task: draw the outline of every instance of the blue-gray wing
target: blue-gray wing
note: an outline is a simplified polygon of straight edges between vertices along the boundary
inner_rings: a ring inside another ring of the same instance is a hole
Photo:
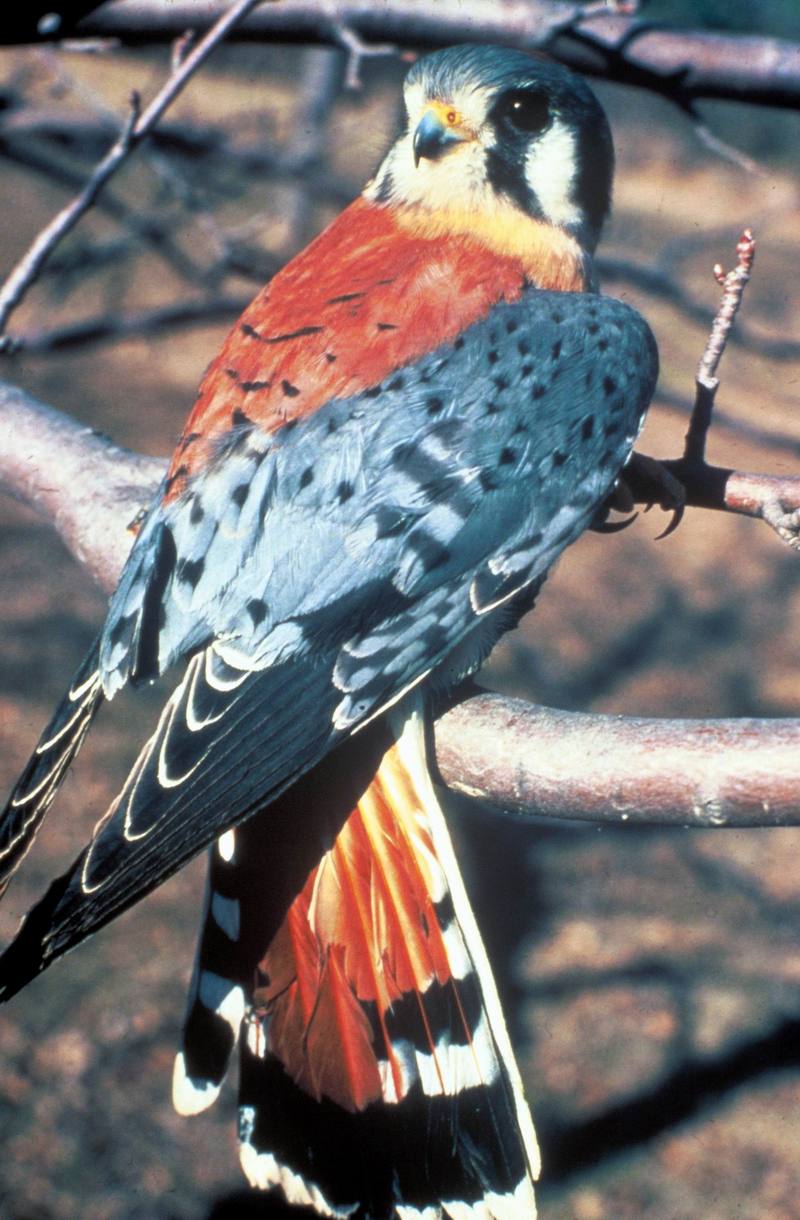
[[[16,955],[29,975],[150,890],[223,830],[263,806],[346,736],[438,666],[501,606],[541,579],[555,558],[588,524],[629,456],[658,374],[655,344],[646,323],[629,307],[608,297],[531,291],[517,303],[502,305],[458,339],[355,397],[329,402],[312,416],[269,436],[247,422],[234,429],[206,470],[172,503],[156,503],[142,529],[110,608],[101,641],[99,673],[108,696],[128,681],[147,680],[189,655],[189,666],[114,804],[85,854],[29,917],[29,939],[43,947]]]
[[[269,436],[250,424],[237,426],[215,460],[176,502],[153,508],[112,603],[101,648],[101,670],[108,695],[129,678],[148,678],[215,639],[258,669],[313,650],[319,639],[340,641],[387,620],[454,579],[475,580],[476,609],[486,609],[509,576],[545,567],[582,528],[609,491],[632,446],[654,386],[657,367],[655,346],[645,322],[632,309],[614,299],[585,294],[531,292],[520,302],[498,307],[456,342],[393,374],[386,383],[349,399],[329,402],[311,417]]]

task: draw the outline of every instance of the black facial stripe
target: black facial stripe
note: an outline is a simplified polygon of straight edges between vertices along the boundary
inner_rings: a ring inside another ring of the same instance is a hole
[[[394,180],[391,172],[388,170],[382,174],[377,184],[375,194],[375,198],[378,203],[388,203],[392,198],[395,188]]]
[[[517,205],[526,214],[542,219],[543,213],[537,197],[529,184],[525,175],[525,149],[517,151],[501,144],[486,150],[485,159],[487,180],[497,194],[504,195]]]
[[[601,112],[599,116],[595,115],[593,123],[583,122],[577,124],[576,159],[577,170],[573,190],[574,201],[586,219],[592,232],[597,235],[610,209],[614,163],[614,154],[612,138],[605,116]]]

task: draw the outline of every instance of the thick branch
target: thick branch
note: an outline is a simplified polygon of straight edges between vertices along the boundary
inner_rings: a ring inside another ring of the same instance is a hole
[[[436,721],[436,758],[442,778],[450,788],[518,813],[616,823],[628,821],[693,826],[772,826],[800,824],[800,720],[674,720],[577,713],[544,708],[494,694],[482,693],[463,701]]]
[[[685,107],[698,98],[726,98],[777,106],[800,108],[800,45],[772,38],[669,29],[628,16],[597,12],[594,5],[541,0],[460,0],[456,4],[423,0],[381,0],[380,4],[353,0],[282,0],[282,4],[257,10],[237,32],[237,38],[279,38],[341,45],[343,30],[366,41],[381,42],[389,40],[403,48],[444,45],[465,40],[499,42],[533,50],[544,47],[568,65],[591,74],[644,86],[679,100]],[[73,26],[48,27],[39,37],[72,35],[113,37],[127,43],[170,40],[188,28],[204,28],[231,5],[228,0],[119,0],[103,5]],[[6,23],[3,40],[13,40],[12,23]]]
[[[620,822],[629,820],[702,826],[800,824],[800,720],[677,721],[576,714],[541,708],[494,695],[472,696],[440,718],[436,727],[437,760],[443,778],[451,787],[520,813]],[[77,559],[106,591],[113,588],[132,541],[130,522],[156,490],[165,463],[130,452],[9,385],[0,382],[0,488],[29,505],[55,527]],[[780,481],[783,495],[800,507],[800,479],[775,480],[725,471],[743,502],[742,511],[754,513],[765,485]]]
[[[32,508],[53,526],[76,559],[105,591],[113,590],[134,536],[128,527],[139,510],[149,502],[164,471],[165,463],[118,447],[106,437],[41,403],[15,387],[0,381],[0,489]]]

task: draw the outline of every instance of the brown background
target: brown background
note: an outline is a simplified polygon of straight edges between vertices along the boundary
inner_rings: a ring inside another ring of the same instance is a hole
[[[545,1154],[543,1213],[547,1220],[795,1220],[800,1211],[800,980],[798,831],[700,832],[518,824],[459,806],[453,819],[479,916],[496,966]],[[188,1218],[281,1214],[243,1191],[235,1157],[233,1088],[208,1115],[187,1122],[170,1110],[169,1079],[190,967],[203,871],[199,861],[43,977],[0,1014],[0,1215],[14,1220]],[[498,649],[484,676],[490,685],[559,706],[659,715],[800,715],[800,594],[797,561],[762,524],[690,510],[676,536],[654,542],[666,520],[655,509],[619,537],[586,536],[561,563],[533,616]],[[619,147],[615,215],[603,245],[606,289],[639,305],[656,332],[662,355],[661,391],[641,444],[644,451],[670,457],[678,451],[705,329],[669,300],[620,272],[620,262],[665,273],[705,311],[715,308],[714,261],[730,262],[739,230],[752,223],[759,237],[755,279],[747,294],[744,325],[754,342],[727,352],[710,457],[717,462],[779,474],[799,470],[798,360],[765,358],[758,340],[799,339],[797,118],[717,104],[707,112],[714,129],[763,161],[762,176],[744,173],[705,150],[677,110],[633,90],[604,88]],[[208,160],[143,149],[111,188],[134,214],[159,217],[178,253],[211,271],[225,234],[242,266],[265,274],[326,221],[372,171],[394,128],[400,63],[370,66],[363,94],[339,100],[323,132],[301,97],[312,97],[332,53],[225,48],[169,115],[195,127],[214,122],[228,150]],[[0,790],[10,785],[103,614],[103,603],[45,525],[4,501],[0,537]],[[2,371],[39,396],[135,448],[167,454],[226,323],[16,360]],[[201,294],[163,256],[102,212],[87,217],[15,320],[17,330],[40,331],[80,318],[148,308]],[[9,939],[23,910],[78,850],[118,784],[154,712],[147,696],[113,708],[95,728],[36,848],[0,910],[0,939]],[[24,50],[0,53],[0,87],[79,118],[122,113],[131,86],[150,92],[163,78],[165,57],[152,51],[91,58]],[[4,162],[0,186],[0,262],[10,265],[67,194],[43,176]],[[242,154],[315,143],[324,150],[321,172],[342,191],[329,198],[260,172]],[[73,171],[89,165],[74,149],[28,138],[25,144]],[[211,284],[245,297],[255,279],[229,273]]]

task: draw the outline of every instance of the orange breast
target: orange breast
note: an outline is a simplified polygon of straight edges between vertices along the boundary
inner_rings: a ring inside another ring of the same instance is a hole
[[[332,398],[352,395],[381,382],[394,370],[451,341],[500,301],[518,299],[526,281],[526,270],[519,258],[501,256],[465,233],[423,236],[397,223],[392,210],[359,198],[260,292],[233,328],[205,377],[171,465],[170,499],[178,494],[187,480],[212,458],[216,441],[238,425],[251,421],[267,432],[308,415]]]

